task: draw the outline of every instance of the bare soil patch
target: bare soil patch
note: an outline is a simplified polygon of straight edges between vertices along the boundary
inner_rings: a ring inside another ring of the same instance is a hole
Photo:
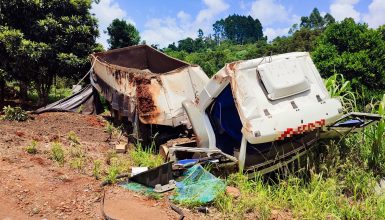
[[[45,113],[40,115],[34,115],[34,119],[23,122],[0,121],[0,219],[101,219],[100,200],[103,194],[103,190],[100,186],[101,180],[96,180],[92,175],[92,160],[98,159],[104,161],[107,153],[111,148],[110,144],[106,142],[108,134],[104,132],[104,119],[100,116],[88,116],[72,113]],[[178,215],[169,208],[166,199],[154,200],[124,189],[118,186],[107,186],[106,191],[106,213],[119,219],[177,219]],[[79,137],[81,145],[86,147],[88,164],[84,171],[71,169],[67,163],[63,167],[50,159],[50,147],[53,142],[61,142],[65,150],[70,146],[66,136],[71,130]],[[38,141],[38,154],[28,154],[25,150],[26,146],[30,145],[33,140]],[[189,213],[185,209],[188,219],[199,218],[197,214]]]

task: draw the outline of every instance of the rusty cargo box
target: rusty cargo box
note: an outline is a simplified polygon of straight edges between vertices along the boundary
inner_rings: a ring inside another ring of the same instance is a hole
[[[111,105],[113,111],[121,117],[128,117],[128,121],[133,122],[137,116],[142,124],[146,124],[163,125],[176,127],[184,123],[188,122],[188,118],[182,107],[181,103],[185,100],[194,100],[208,81],[208,77],[199,66],[190,64],[170,57],[146,45],[139,45],[130,47],[112,50],[91,55],[93,66],[92,80],[95,88],[106,98]]]

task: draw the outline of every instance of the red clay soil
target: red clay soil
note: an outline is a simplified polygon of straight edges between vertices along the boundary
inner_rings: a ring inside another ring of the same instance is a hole
[[[67,163],[61,167],[50,159],[49,151],[52,142],[59,141],[63,144],[64,148],[68,148],[67,134],[73,130],[79,138],[82,145],[86,147],[89,160],[102,159],[110,148],[109,143],[104,141],[109,137],[103,130],[104,122],[101,116],[86,116],[73,113],[45,113],[25,122],[18,122],[0,121],[0,219],[101,219],[100,202],[102,191],[100,181],[92,177],[92,167],[87,167],[86,171],[80,172],[70,168]],[[106,198],[105,205],[107,214],[119,219],[177,219],[178,215],[170,209],[166,200],[156,201],[134,193],[117,186],[107,186],[106,191]],[[25,147],[29,145],[33,139],[38,141],[38,153],[34,155],[29,154],[25,152]],[[198,215],[187,212],[189,219],[196,219]]]

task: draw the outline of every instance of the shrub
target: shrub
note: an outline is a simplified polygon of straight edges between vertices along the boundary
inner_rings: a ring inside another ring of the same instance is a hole
[[[101,175],[101,169],[102,161],[100,160],[95,160],[93,163],[93,176],[97,179],[99,179]]]
[[[61,144],[56,142],[51,145],[51,159],[52,159],[58,163],[58,164],[63,165],[65,160],[65,157],[63,148]]]
[[[107,176],[105,177],[105,181],[106,181],[113,184],[114,183],[116,182],[117,178],[117,177],[119,174],[119,168],[116,163],[114,163],[108,168],[107,172]]]
[[[29,144],[26,148],[26,152],[30,154],[36,154],[37,152],[37,146],[38,142],[34,140],[33,140],[30,145]]]
[[[70,131],[67,135],[67,139],[72,143],[70,144],[80,144],[79,138],[78,137],[74,131]]]
[[[107,140],[107,141],[111,140],[114,133],[115,129],[113,125],[111,123],[107,122],[105,126],[104,130],[108,135],[109,133],[109,136]]]
[[[16,107],[6,106],[3,109],[3,113],[5,115],[1,118],[5,120],[16,121],[26,121],[29,117],[26,111],[25,111],[19,107]]]
[[[85,163],[85,158],[81,157],[77,157],[79,158],[74,158],[70,160],[70,167],[74,169],[76,169],[80,171],[82,171],[84,167]]]

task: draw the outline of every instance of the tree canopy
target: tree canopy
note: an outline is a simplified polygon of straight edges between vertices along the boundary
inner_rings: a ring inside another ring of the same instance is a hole
[[[316,8],[315,7],[309,16],[302,16],[301,19],[300,27],[304,28],[315,29],[325,28],[326,26],[335,22],[335,19],[328,13],[323,16],[325,17],[322,17],[318,9]]]
[[[254,19],[250,16],[244,16],[233,14],[235,15],[228,16],[227,18],[216,21],[213,25],[214,37],[217,42],[224,40],[229,40],[234,43],[239,44],[251,43],[260,40],[264,39],[262,25],[258,19]]]
[[[1,19],[0,26],[0,69],[7,74],[8,77],[19,82],[25,86],[34,86],[37,90],[42,103],[46,103],[48,93],[55,76],[63,76],[71,78],[77,78],[89,68],[89,62],[88,55],[94,51],[97,46],[95,41],[98,34],[97,21],[90,13],[92,0],[62,0],[38,1],[26,1],[10,0],[0,2],[0,15]]]
[[[114,19],[107,29],[107,32],[110,38],[107,40],[110,46],[110,49],[113,49],[125,47],[139,44],[140,40],[140,36],[138,30],[131,24],[122,19],[122,20],[118,19]]]
[[[343,74],[345,78],[351,81],[353,88],[360,89],[362,85],[372,89],[383,89],[385,85],[385,67],[384,63],[385,51],[385,43],[381,29],[370,29],[367,24],[356,23],[352,18],[348,18],[340,22],[334,23],[328,26],[322,34],[312,55],[318,68],[323,76],[327,77],[335,73]]]

